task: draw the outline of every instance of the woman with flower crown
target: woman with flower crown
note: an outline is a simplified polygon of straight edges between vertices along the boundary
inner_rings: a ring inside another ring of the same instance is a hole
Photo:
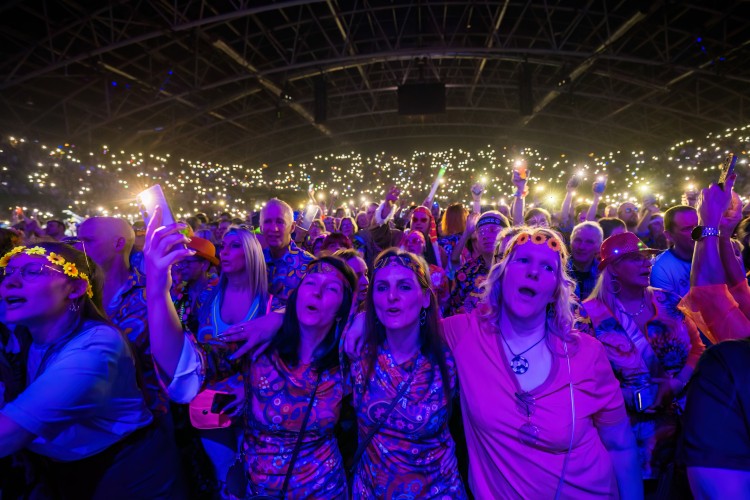
[[[696,324],[677,308],[681,297],[668,291],[650,287],[651,257],[659,251],[647,247],[632,233],[628,232],[608,237],[601,245],[598,281],[589,298],[584,303],[583,320],[591,323],[593,334],[604,346],[608,358],[619,381],[638,447],[642,475],[647,491],[658,487],[660,477],[668,478],[667,468],[674,458],[677,418],[676,407],[684,407],[684,389],[705,347],[700,338]]]
[[[0,295],[4,304],[4,315],[0,321],[18,329],[26,329],[33,340],[26,354],[25,389],[14,399],[0,408],[0,458],[24,449],[39,456],[45,467],[46,494],[54,498],[181,498],[183,494],[178,483],[178,458],[174,442],[156,427],[150,425],[152,418],[137,383],[135,363],[126,338],[110,324],[101,311],[101,286],[95,264],[82,253],[63,243],[42,243],[33,247],[16,247],[0,259]]]

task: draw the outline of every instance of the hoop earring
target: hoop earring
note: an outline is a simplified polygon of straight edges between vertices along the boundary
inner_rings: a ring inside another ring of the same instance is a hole
[[[615,278],[613,276],[610,281],[610,290],[614,295],[618,295],[621,291],[622,290],[622,286],[620,282]]]
[[[72,300],[68,308],[70,312],[76,313],[79,312],[80,308],[80,304]]]
[[[423,326],[425,325],[427,318],[427,310],[424,308],[421,309],[420,318],[420,325]]]

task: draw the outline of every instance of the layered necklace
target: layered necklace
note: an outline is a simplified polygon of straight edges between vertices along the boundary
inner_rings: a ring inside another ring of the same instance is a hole
[[[538,341],[523,351],[517,354],[513,351],[501,331],[500,333],[501,337],[510,352],[513,356],[510,362],[510,367],[515,374],[521,375],[527,372],[529,368],[529,362],[523,355],[538,345],[546,338],[546,334],[541,337]]]

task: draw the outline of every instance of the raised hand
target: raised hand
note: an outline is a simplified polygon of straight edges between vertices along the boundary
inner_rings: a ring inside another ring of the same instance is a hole
[[[149,277],[150,290],[159,289],[169,289],[171,285],[171,275],[170,270],[172,265],[179,261],[194,255],[196,252],[185,247],[189,240],[181,231],[188,227],[183,223],[175,224],[169,227],[162,226],[162,210],[157,205],[148,224],[143,252],[146,272]]]
[[[729,209],[732,202],[732,190],[737,174],[733,174],[727,178],[723,188],[718,185],[713,183],[707,188],[701,190],[697,206],[697,210],[699,215],[700,224],[711,227],[718,227],[721,221],[723,214]]]

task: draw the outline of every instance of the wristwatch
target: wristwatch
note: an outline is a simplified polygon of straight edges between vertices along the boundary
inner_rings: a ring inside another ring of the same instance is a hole
[[[691,236],[694,241],[699,241],[707,237],[714,236],[719,236],[719,229],[715,227],[703,226],[697,226],[691,231]]]

